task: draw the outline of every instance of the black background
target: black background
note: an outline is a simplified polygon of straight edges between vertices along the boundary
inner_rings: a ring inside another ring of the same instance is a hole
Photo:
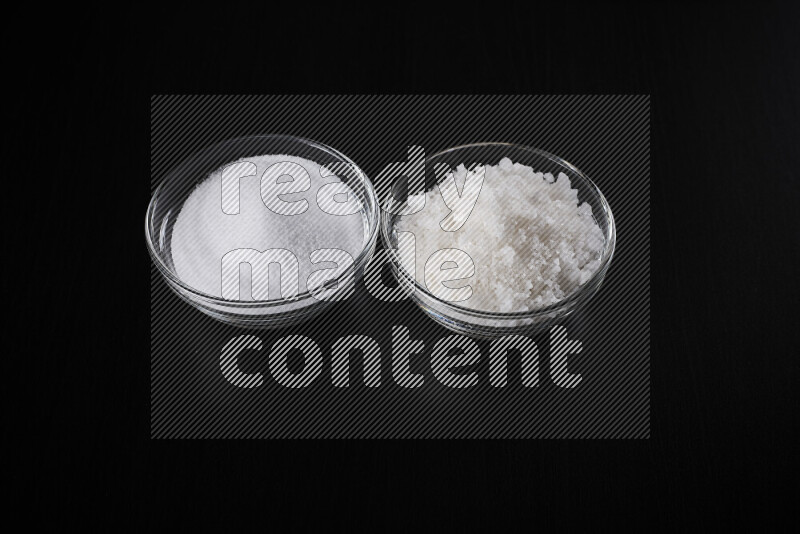
[[[43,349],[28,341],[24,352],[47,355],[35,361],[36,380],[49,400],[20,427],[43,445],[30,478],[35,521],[55,519],[42,511],[53,499],[73,510],[114,510],[118,522],[134,517],[155,524],[176,511],[202,519],[207,527],[227,527],[246,517],[268,529],[278,512],[289,512],[295,527],[321,519],[327,526],[437,528],[465,518],[474,528],[495,528],[497,520],[524,514],[531,529],[582,516],[593,521],[641,519],[641,528],[704,526],[753,516],[766,528],[786,515],[798,519],[789,499],[796,488],[789,437],[796,429],[797,264],[800,235],[797,222],[800,49],[797,7],[767,3],[669,6],[559,5],[506,9],[496,5],[437,14],[411,6],[373,5],[356,18],[337,7],[324,12],[308,4],[284,14],[273,3],[222,13],[202,13],[192,4],[173,14],[162,10],[138,18],[133,11],[48,13],[55,27],[38,26],[14,43],[6,40],[19,90],[37,89],[26,105],[7,104],[9,119],[33,127],[30,137],[12,129],[5,134],[7,152],[69,164],[63,172],[53,173],[23,214],[36,222],[59,222],[32,228],[33,238],[49,243],[30,252],[26,272],[43,298],[27,298],[18,313],[27,325],[40,325]],[[647,441],[383,442],[166,442],[149,440],[148,326],[149,262],[141,233],[148,175],[148,104],[151,93],[610,93],[652,95],[651,439]],[[36,48],[41,40],[50,50],[40,62],[15,52]],[[17,246],[13,222],[3,229],[7,246]],[[77,513],[88,526],[104,513]],[[6,276],[3,291],[9,295],[16,279]],[[109,268],[109,257],[120,259],[123,267]],[[34,159],[25,172],[37,171]]]

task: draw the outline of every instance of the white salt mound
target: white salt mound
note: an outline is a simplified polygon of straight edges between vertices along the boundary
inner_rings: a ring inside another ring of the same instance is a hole
[[[234,215],[224,213],[222,207],[221,180],[222,168],[212,173],[194,189],[181,208],[173,229],[171,244],[173,262],[178,276],[187,285],[206,294],[221,297],[221,261],[224,255],[232,250],[244,248],[260,251],[276,248],[288,249],[297,257],[299,265],[299,292],[306,292],[308,278],[311,272],[330,265],[325,263],[311,264],[310,253],[318,249],[335,248],[347,251],[354,260],[361,252],[365,240],[363,214],[333,215],[320,209],[317,203],[317,192],[324,185],[342,181],[336,176],[321,177],[319,164],[306,159],[285,155],[263,155],[239,160],[254,163],[257,168],[255,175],[240,178],[239,186],[240,212]],[[282,195],[288,203],[306,198],[309,207],[304,213],[288,216],[270,211],[262,201],[260,183],[265,170],[280,162],[298,163],[310,174],[311,186],[307,191]],[[278,276],[269,276],[269,300],[280,299],[280,285]],[[241,287],[246,295],[251,291],[252,272],[246,270],[241,276]]]
[[[604,244],[604,234],[592,216],[592,207],[586,203],[578,204],[577,189],[572,189],[569,178],[562,172],[556,177],[549,173],[534,172],[532,168],[503,158],[496,166],[478,167],[470,172],[462,163],[446,180],[454,175],[458,189],[462,192],[466,178],[485,168],[485,176],[480,194],[467,222],[454,232],[444,231],[439,224],[451,211],[445,204],[437,186],[425,194],[425,207],[420,212],[398,218],[396,230],[414,233],[416,240],[416,279],[424,285],[425,262],[436,251],[449,248],[461,249],[471,257],[475,265],[475,275],[460,282],[446,282],[449,287],[472,286],[473,294],[469,299],[456,304],[480,310],[498,312],[521,312],[543,307],[559,302],[587,282],[598,269]]]

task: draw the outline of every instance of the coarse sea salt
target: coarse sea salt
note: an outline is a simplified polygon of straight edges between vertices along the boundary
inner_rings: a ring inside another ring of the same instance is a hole
[[[287,249],[299,260],[299,293],[306,292],[310,273],[330,264],[323,261],[313,265],[310,259],[311,253],[321,249],[337,249],[345,251],[354,259],[358,257],[364,246],[365,233],[363,211],[346,215],[336,215],[323,211],[317,203],[319,189],[329,184],[342,182],[338,177],[322,170],[318,163],[302,158],[285,155],[262,155],[238,160],[254,164],[257,170],[252,175],[239,178],[239,198],[238,213],[232,214],[223,212],[222,176],[223,168],[216,170],[196,186],[184,203],[174,225],[171,242],[172,259],[177,275],[184,283],[197,290],[216,297],[222,297],[222,257],[236,249],[253,249],[257,251],[272,249]],[[284,202],[296,202],[306,198],[308,207],[303,213],[288,215],[275,212],[267,208],[262,197],[262,177],[266,170],[280,164],[294,163],[303,168],[310,176],[310,188],[304,191],[281,195]],[[253,278],[252,270],[242,268],[240,275],[241,300],[250,300]],[[275,272],[280,276],[269,276],[269,300],[281,299],[281,283],[287,273]]]
[[[415,236],[416,278],[420,284],[425,284],[425,264],[432,254],[442,249],[459,249],[470,256],[475,266],[474,276],[457,282],[448,282],[447,287],[472,286],[472,296],[457,305],[484,311],[508,313],[528,311],[558,303],[587,282],[600,267],[605,236],[592,215],[592,207],[585,202],[579,205],[577,189],[573,189],[567,175],[536,172],[530,167],[503,158],[498,165],[479,166],[469,170],[462,164],[453,172],[446,175],[445,180],[454,179],[459,191],[464,191],[464,184],[485,172],[481,189],[476,202],[466,222],[455,231],[445,231],[439,224],[451,213],[437,187],[425,193],[425,207],[415,214],[399,217],[394,228],[401,232],[410,232]],[[409,196],[409,205],[413,198],[422,195]]]

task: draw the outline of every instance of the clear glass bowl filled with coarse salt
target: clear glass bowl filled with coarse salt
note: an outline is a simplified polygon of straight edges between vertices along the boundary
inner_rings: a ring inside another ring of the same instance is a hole
[[[575,166],[556,156],[531,147],[502,143],[479,143],[450,148],[426,158],[424,185],[408,176],[404,192],[393,185],[394,193],[383,206],[381,236],[392,260],[392,271],[401,286],[429,317],[453,331],[480,338],[493,338],[538,329],[577,310],[595,294],[605,277],[614,252],[616,236],[614,219],[607,201],[596,185]]]
[[[379,210],[374,186],[360,168],[344,154],[321,143],[287,135],[262,135],[228,140],[209,147],[189,157],[168,174],[155,191],[148,206],[145,223],[146,241],[151,258],[169,287],[186,302],[215,319],[240,326],[283,327],[312,317],[333,302],[349,297],[374,251],[378,232]]]

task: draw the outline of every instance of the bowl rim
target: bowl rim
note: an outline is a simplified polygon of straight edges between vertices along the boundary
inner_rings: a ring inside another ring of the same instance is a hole
[[[399,284],[409,287],[413,282],[414,290],[410,296],[419,304],[419,292],[446,310],[465,315],[486,319],[528,319],[549,316],[555,312],[570,308],[573,303],[583,300],[589,290],[598,287],[604,278],[614,253],[616,242],[616,228],[614,218],[607,200],[597,185],[584,173],[574,165],[560,157],[546,151],[526,145],[504,142],[479,142],[460,145],[439,151],[425,158],[425,169],[427,169],[430,161],[439,156],[460,150],[484,147],[506,147],[529,152],[544,157],[569,170],[586,183],[598,196],[603,209],[607,215],[608,238],[603,250],[600,265],[590,279],[568,297],[548,306],[520,312],[495,312],[466,307],[443,300],[430,293],[427,288],[403,270],[400,264],[396,249],[391,247],[389,225],[394,218],[393,214],[381,213],[381,238],[393,262],[392,272],[397,276],[403,276],[402,280],[398,279]]]
[[[320,303],[328,302],[336,299],[318,299],[307,290],[289,299],[283,299],[240,301],[228,300],[201,291],[183,282],[169,267],[156,249],[152,238],[161,232],[154,228],[152,218],[160,192],[171,179],[176,179],[179,171],[183,164],[211,149],[238,142],[258,139],[270,141],[286,140],[306,144],[330,154],[350,165],[364,184],[366,192],[366,199],[374,208],[374,216],[370,222],[369,232],[364,246],[349,268],[336,279],[338,286],[336,291],[347,287],[348,279],[352,274],[354,280],[357,272],[370,258],[375,247],[380,225],[380,206],[374,186],[364,171],[346,155],[334,148],[312,139],[286,134],[258,134],[230,138],[211,144],[192,153],[174,166],[152,193],[145,215],[145,234],[148,252],[159,271],[169,282],[202,299],[224,306],[246,309],[252,308],[277,307],[310,299]],[[275,313],[295,313],[301,310],[280,310]]]

